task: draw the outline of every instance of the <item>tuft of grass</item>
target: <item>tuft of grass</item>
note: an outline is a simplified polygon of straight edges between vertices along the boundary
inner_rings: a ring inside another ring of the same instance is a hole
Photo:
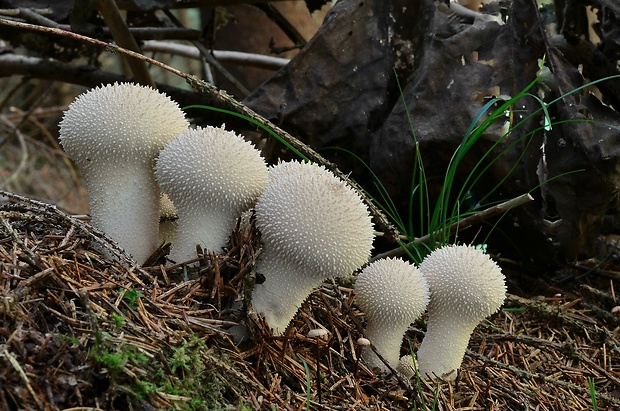
[[[171,369],[178,379],[168,390],[173,389],[179,395],[191,397],[192,401],[185,404],[183,409],[193,411],[208,409],[223,409],[227,403],[224,397],[229,382],[220,377],[220,373],[208,368],[203,358],[207,348],[206,342],[194,334],[190,339],[175,347],[171,347],[171,354],[168,359]],[[221,360],[226,361],[225,357]]]
[[[126,318],[124,316],[117,314],[113,312],[112,315],[115,325],[117,328],[121,328],[125,323],[126,322]]]
[[[166,374],[164,365],[150,358],[137,347],[129,343],[118,343],[118,338],[111,339],[109,334],[104,333],[95,339],[95,344],[91,349],[90,356],[103,371],[110,381],[110,386],[121,386],[128,387],[134,396],[130,401],[145,399],[154,392],[158,392],[192,398],[184,403],[180,409],[191,411],[196,411],[208,409],[224,409],[230,405],[224,397],[231,383],[216,370],[208,367],[203,357],[207,350],[206,342],[195,335],[179,344],[164,350],[165,360],[169,365],[173,375]],[[146,370],[147,374],[143,375],[130,371],[134,369]],[[226,358],[220,360],[225,362]]]
[[[100,366],[108,371],[112,380],[115,381],[123,378],[125,368],[128,364],[132,364],[140,366],[144,365],[148,363],[148,357],[135,346],[128,344],[119,344],[107,343],[105,334],[101,339],[102,344],[96,344],[90,355],[92,359],[96,361]]]
[[[244,400],[242,399],[241,399],[238,407],[238,411],[252,411],[252,407],[248,404],[245,404]]]
[[[454,241],[453,236],[458,237],[458,228],[456,233],[451,232],[452,227],[465,217],[478,213],[493,204],[486,202],[502,185],[511,175],[526,153],[525,148],[507,173],[496,185],[478,199],[474,199],[475,187],[484,175],[507,151],[524,142],[526,147],[530,145],[537,133],[551,130],[553,126],[575,120],[553,122],[548,109],[570,95],[600,82],[620,77],[616,74],[579,87],[547,103],[531,92],[532,88],[542,80],[540,75],[516,95],[508,100],[494,98],[486,103],[471,122],[461,142],[453,154],[447,166],[444,179],[436,203],[431,205],[429,178],[424,170],[423,156],[414,129],[414,121],[410,116],[401,86],[397,79],[402,101],[407,112],[411,135],[415,142],[415,151],[412,161],[414,165],[410,181],[408,214],[403,219],[388,192],[378,178],[361,158],[347,150],[335,147],[328,149],[344,151],[362,164],[372,177],[377,196],[371,198],[388,216],[405,236],[407,240],[398,242],[412,261],[420,262],[428,252]],[[472,169],[460,185],[456,184],[464,160],[486,132],[494,125],[500,125],[504,133],[474,164]],[[506,139],[534,118],[542,116],[543,120],[541,126],[528,131],[512,141],[496,153]],[[521,116],[516,104],[524,98],[532,98],[541,106],[526,116]],[[428,236],[429,240],[418,246],[411,246],[414,238]],[[529,194],[554,178],[549,178],[546,182],[529,189]],[[499,219],[490,230],[493,231],[499,222]],[[414,222],[420,227],[416,233]],[[596,120],[578,120],[588,122],[596,122]],[[541,73],[545,65],[543,60],[541,66]],[[584,170],[575,170],[571,172],[580,172]],[[613,125],[604,124],[615,129]],[[406,241],[411,243],[405,247]]]

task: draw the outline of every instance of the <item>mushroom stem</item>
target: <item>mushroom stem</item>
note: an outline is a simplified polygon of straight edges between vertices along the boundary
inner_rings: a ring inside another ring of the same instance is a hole
[[[381,355],[394,370],[399,362],[400,350],[404,334],[407,330],[408,326],[402,327],[393,327],[387,321],[383,322],[369,322],[364,334]],[[389,370],[384,363],[375,353],[371,347],[363,347],[363,359],[370,368],[378,368],[387,373]]]
[[[163,194],[160,199],[160,213],[159,236],[160,243],[170,243],[174,244],[176,240],[177,230],[178,226],[177,222],[178,216],[178,211],[168,196]]]
[[[266,278],[262,284],[256,284],[252,299],[255,313],[263,313],[268,324],[276,334],[281,334],[309,293],[325,279],[350,275],[368,260],[372,247],[373,229],[368,210],[356,192],[322,166],[294,161],[273,166],[269,172],[269,183],[258,199],[255,207],[257,228],[261,235],[263,250],[255,270]]]
[[[120,244],[139,263],[144,262],[147,258],[158,246],[158,229],[159,210],[152,205],[159,202],[160,194],[153,175],[148,170],[148,166],[138,165],[134,167],[130,166],[120,167],[110,167],[106,170],[99,170],[97,174],[91,174],[87,180],[87,187],[90,195],[91,223]],[[132,222],[120,225],[119,221]],[[140,227],[140,231],[136,231],[136,227]]]
[[[270,252],[269,248],[264,248],[258,263],[259,274],[263,274],[269,280],[262,284],[256,284],[252,294],[252,305],[255,312],[262,313],[265,320],[273,330],[274,335],[280,335],[286,330],[287,326],[299,308],[315,287],[321,284],[322,280],[314,276],[312,272],[306,272],[295,262],[282,258],[277,252]]]
[[[157,248],[160,204],[160,192],[154,178],[153,168],[156,155],[169,140],[187,129],[188,123],[178,105],[167,96],[154,89],[127,83],[98,87],[80,95],[69,107],[59,125],[60,142],[67,153],[80,168],[88,185],[93,226],[107,233],[140,264]]]
[[[389,372],[398,366],[401,346],[403,338],[410,324],[416,320],[424,311],[428,303],[428,297],[429,291],[427,282],[415,266],[401,259],[382,259],[374,262],[364,268],[357,278],[355,288],[357,304],[364,313],[367,324],[365,335],[387,363],[386,365],[369,346],[364,349],[363,358],[371,368],[378,368],[383,372]]]
[[[222,127],[207,126],[187,131],[166,144],[159,154],[155,168],[155,175],[160,186],[174,204],[177,211],[177,232],[170,257],[178,263],[196,258],[196,244],[216,253],[221,252],[234,228],[237,218],[245,211],[250,208],[267,183],[267,167],[258,150],[241,136]]]
[[[462,321],[455,318],[429,317],[427,325],[427,331],[417,353],[419,375],[424,378],[438,378],[448,380],[455,380],[457,371],[460,367],[469,342],[469,339],[478,322]],[[441,355],[437,355],[438,347],[442,347],[441,351]]]
[[[221,252],[222,245],[226,243],[235,226],[237,215],[236,210],[208,210],[203,207],[189,208],[179,208],[175,241],[170,256],[173,261],[180,262],[191,260],[196,258],[196,245],[198,244],[210,251]]]

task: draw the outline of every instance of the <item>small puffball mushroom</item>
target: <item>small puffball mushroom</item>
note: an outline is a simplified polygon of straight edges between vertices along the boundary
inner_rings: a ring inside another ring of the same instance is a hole
[[[360,337],[356,342],[357,345],[361,347],[367,347],[371,345],[370,340],[364,337]]]
[[[152,88],[128,83],[96,87],[79,96],[69,107],[60,123],[60,142],[67,153],[79,167],[85,177],[90,197],[91,224],[106,233],[141,264],[158,246],[159,207],[160,193],[153,174],[153,166],[155,158],[166,142],[187,129],[189,125],[178,105],[167,96]]]
[[[266,321],[276,335],[283,333],[298,309],[314,288],[318,286],[324,279],[349,275],[368,261],[374,238],[373,226],[367,208],[356,192],[324,167],[315,164],[292,161],[278,164],[270,169],[268,186],[260,196],[255,207],[257,227],[261,234],[263,246],[256,269],[257,273],[264,275],[265,282],[255,285],[252,296],[252,304],[255,312],[263,314]]]
[[[212,251],[221,252],[234,228],[236,220],[242,212],[250,208],[267,184],[268,178],[267,167],[259,152],[252,144],[233,132],[225,129],[208,126],[187,131],[171,141],[164,147],[156,161],[155,174],[161,188],[170,198],[176,207],[178,215],[176,236],[170,256],[175,262],[181,262],[196,258],[196,244]]]
[[[329,334],[327,330],[325,329],[319,328],[321,329],[313,329],[308,331],[307,337],[311,339],[320,339],[325,340],[329,339]]]
[[[454,380],[461,364],[472,332],[479,322],[497,311],[503,303],[506,295],[505,278],[498,265],[479,249],[464,245],[449,245],[432,251],[422,262],[419,269],[428,281],[431,296],[428,308],[427,332],[417,353],[420,377],[425,378],[438,377],[447,380]]]
[[[358,276],[355,285],[355,300],[360,308],[364,313],[367,323],[365,335],[393,369],[397,368],[400,355],[400,349],[404,335],[411,323],[421,316],[429,302],[429,291],[427,282],[415,266],[401,259],[393,258],[388,258],[375,261],[363,269]],[[379,368],[383,373],[390,370],[368,346],[362,351],[362,356],[369,368]]]
[[[162,194],[160,201],[160,216],[159,235],[160,243],[174,243],[175,241],[177,230],[177,224],[178,214],[176,208],[170,199],[166,194]]]
[[[408,379],[411,379],[415,377],[416,373],[417,366],[415,357],[409,354],[400,357],[398,365],[396,369],[397,371]]]

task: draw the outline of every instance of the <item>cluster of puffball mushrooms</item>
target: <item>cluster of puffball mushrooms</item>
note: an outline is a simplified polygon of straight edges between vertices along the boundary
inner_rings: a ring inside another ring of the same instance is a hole
[[[196,244],[215,252],[221,252],[242,213],[253,207],[263,246],[255,271],[265,276],[265,282],[255,285],[252,294],[252,311],[262,315],[274,334],[282,334],[307,296],[327,278],[346,277],[363,267],[356,280],[355,299],[367,322],[365,336],[382,358],[368,345],[361,354],[367,364],[384,372],[397,370],[411,378],[416,369],[423,378],[454,379],[463,359],[470,336],[477,324],[500,308],[506,293],[504,277],[499,267],[484,253],[472,246],[445,246],[430,253],[418,267],[401,259],[381,259],[369,264],[374,236],[373,225],[366,205],[354,190],[324,167],[305,162],[291,161],[268,167],[256,148],[240,136],[221,127],[191,128],[179,106],[167,96],[149,87],[124,83],[97,87],[79,96],[69,107],[60,123],[60,140],[64,149],[81,169],[89,190],[92,225],[106,233],[139,262],[143,262],[156,249],[162,238],[173,243],[170,258],[180,263],[196,257]],[[427,332],[417,353],[417,361],[410,355],[399,357],[404,335],[410,325],[428,310]],[[177,215],[176,227],[164,229],[160,222],[161,215]]]

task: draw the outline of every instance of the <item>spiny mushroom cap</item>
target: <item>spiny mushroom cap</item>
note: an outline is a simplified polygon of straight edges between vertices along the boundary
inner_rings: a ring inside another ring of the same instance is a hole
[[[160,198],[160,217],[163,219],[173,219],[178,217],[178,212],[172,201],[170,199],[168,195],[162,194]]]
[[[407,326],[423,313],[429,301],[429,288],[425,279],[415,266],[401,259],[395,258],[378,259],[366,267],[358,274],[355,285],[355,299],[359,307],[363,311],[368,322],[381,323],[388,327],[392,324],[403,324]]]
[[[160,153],[155,165],[155,175],[163,191],[168,194],[177,208],[195,207],[197,203],[208,204],[209,208],[236,214],[250,207],[267,184],[267,167],[259,152],[252,144],[233,132],[225,129],[208,126],[204,128],[199,127],[194,130],[189,130],[167,143]]]
[[[257,227],[261,233],[263,243],[281,258],[293,261],[305,271],[313,272],[317,279],[349,275],[368,261],[374,237],[373,226],[367,208],[355,191],[332,173],[323,167],[315,164],[292,161],[278,164],[270,169],[269,184],[259,198],[255,207]]]
[[[151,163],[159,151],[167,141],[186,130],[189,125],[178,105],[167,96],[150,87],[127,83],[115,84],[92,89],[80,95],[69,107],[60,123],[60,140],[64,149],[83,171],[87,172],[101,164],[105,165],[127,163]]]
[[[398,363],[397,370],[400,373],[404,376],[409,379],[413,379],[416,375],[416,371],[418,368],[416,359],[412,355],[408,354],[400,358]]]
[[[468,245],[448,245],[433,251],[420,263],[420,270],[428,282],[431,296],[428,308],[429,316],[448,318],[453,322],[462,322],[471,321],[477,323],[498,310],[504,302],[506,291],[505,278],[499,266],[487,255],[480,250]]]

